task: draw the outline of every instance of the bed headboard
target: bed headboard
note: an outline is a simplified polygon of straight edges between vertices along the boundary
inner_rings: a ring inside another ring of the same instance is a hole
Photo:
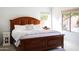
[[[19,25],[32,24],[40,24],[40,20],[37,19],[32,17],[20,17],[16,18],[12,20],[10,20],[10,30],[11,32],[14,28],[14,25]]]

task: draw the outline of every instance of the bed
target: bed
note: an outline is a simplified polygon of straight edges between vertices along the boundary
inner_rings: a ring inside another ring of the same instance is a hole
[[[12,37],[12,32],[14,28],[14,25],[23,25],[30,24],[28,25],[33,24],[35,25],[40,24],[40,20],[37,19],[32,17],[19,17],[11,20],[10,21],[10,39],[11,43],[15,46],[17,51],[42,51],[46,50],[44,51],[51,49],[56,48],[60,46],[62,49],[64,46],[64,41],[63,43],[64,39],[64,35],[62,34],[55,35],[57,34],[53,35],[47,35],[42,37],[40,36],[32,38],[22,38],[24,39],[20,38],[19,41],[20,39],[20,44],[16,47],[14,43],[17,41]]]

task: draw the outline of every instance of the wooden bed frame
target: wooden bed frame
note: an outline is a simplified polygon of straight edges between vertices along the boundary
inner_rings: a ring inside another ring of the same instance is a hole
[[[36,38],[24,39],[20,39],[20,45],[17,47],[16,48],[17,51],[39,51],[48,50],[54,48],[58,48],[56,47],[61,46],[63,49],[64,44],[63,43],[64,39],[64,35],[62,34],[58,35],[51,36],[41,37]],[[40,24],[40,21],[38,19],[30,17],[18,17],[18,18],[11,20],[10,21],[10,36],[11,40],[10,38],[12,44],[14,44],[15,40],[14,40],[11,35],[13,28],[14,30],[14,25],[19,25],[32,24]]]

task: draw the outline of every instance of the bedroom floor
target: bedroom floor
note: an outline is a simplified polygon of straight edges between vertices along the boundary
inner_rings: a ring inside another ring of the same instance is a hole
[[[65,51],[79,51],[79,44],[76,44],[76,42],[74,43],[69,39],[65,39],[64,43],[64,47]]]
[[[12,45],[4,47],[1,45],[0,47],[0,51],[16,51],[14,46]]]

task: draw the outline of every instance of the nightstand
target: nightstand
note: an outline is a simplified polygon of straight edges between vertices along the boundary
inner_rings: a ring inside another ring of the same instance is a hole
[[[3,46],[10,46],[10,32],[3,32]]]

